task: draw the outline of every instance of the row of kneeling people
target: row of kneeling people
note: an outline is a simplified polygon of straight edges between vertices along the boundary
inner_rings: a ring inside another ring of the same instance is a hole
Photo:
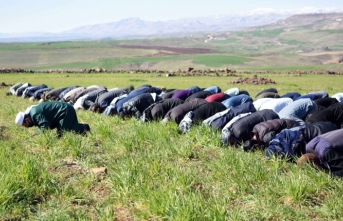
[[[130,86],[108,89],[104,86],[93,85],[88,87],[74,86],[55,88],[49,88],[44,84],[33,86],[28,83],[18,83],[9,89],[11,94],[24,98],[29,96],[31,100],[37,99],[41,101],[58,101],[72,105],[76,109],[90,110],[105,115],[117,115],[121,117],[135,117],[145,122],[156,120],[162,120],[162,122],[173,121],[177,123],[182,134],[188,132],[192,125],[204,125],[221,131],[222,145],[242,147],[246,152],[258,149],[266,149],[266,157],[279,156],[286,157],[290,159],[299,159],[298,164],[309,161],[330,169],[333,175],[343,175],[343,135],[342,127],[343,123],[343,93],[337,93],[331,97],[324,91],[317,91],[302,95],[296,92],[291,92],[280,96],[276,88],[270,88],[263,90],[255,96],[254,100],[247,91],[236,88],[230,88],[224,92],[217,86],[202,88],[194,86],[184,89],[167,89],[163,87],[154,87],[150,85],[143,85],[137,88]],[[334,161],[336,165],[331,165]]]

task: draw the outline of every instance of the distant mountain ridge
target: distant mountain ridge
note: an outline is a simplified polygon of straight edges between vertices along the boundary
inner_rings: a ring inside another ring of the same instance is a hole
[[[58,33],[22,33],[16,34],[0,33],[0,42],[33,41],[54,41],[84,39],[94,39],[109,38],[113,39],[136,38],[160,36],[164,36],[207,33],[218,32],[222,32],[238,30],[249,27],[260,26],[274,23],[297,14],[343,12],[343,9],[332,8],[326,9],[304,8],[303,9],[293,10],[256,9],[251,11],[230,15],[225,15],[190,18],[184,18],[165,21],[147,21],[137,18],[129,18],[114,22],[109,23],[84,26]]]

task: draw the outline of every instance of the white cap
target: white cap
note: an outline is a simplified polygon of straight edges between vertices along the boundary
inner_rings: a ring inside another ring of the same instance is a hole
[[[16,117],[15,121],[15,125],[16,124],[21,126],[23,124],[25,113],[24,112],[19,112]]]

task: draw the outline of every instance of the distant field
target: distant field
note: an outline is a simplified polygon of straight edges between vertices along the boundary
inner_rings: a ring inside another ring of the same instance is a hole
[[[198,69],[221,68],[228,68],[238,70],[293,70],[297,69],[302,70],[311,68],[313,70],[343,71],[343,66],[339,64],[327,66],[323,65],[329,61],[343,57],[341,40],[343,36],[343,32],[340,28],[340,23],[329,21],[325,19],[306,18],[305,20],[300,19],[292,20],[282,23],[277,23],[266,26],[251,28],[235,32],[220,33],[216,34],[187,36],[170,38],[158,38],[127,40],[103,40],[81,41],[48,42],[28,43],[0,43],[0,68],[20,68],[40,70],[49,69],[75,69],[88,68],[123,69],[127,70],[138,69],[161,69],[169,71],[191,67]]]

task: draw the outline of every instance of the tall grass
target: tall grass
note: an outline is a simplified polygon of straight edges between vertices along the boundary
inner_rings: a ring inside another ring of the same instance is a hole
[[[5,220],[16,219],[43,220],[339,220],[343,215],[342,180],[330,177],[327,173],[308,167],[300,169],[291,163],[280,159],[265,160],[264,152],[245,153],[239,148],[223,147],[220,142],[220,132],[198,125],[193,126],[187,134],[179,134],[177,125],[172,121],[165,124],[158,122],[143,123],[133,118],[124,120],[117,117],[106,117],[86,111],[77,111],[79,121],[91,124],[91,133],[85,137],[71,133],[65,133],[59,139],[54,131],[37,132],[37,128],[22,128],[13,124],[16,113],[35,103],[13,96],[4,96],[8,89],[0,89],[0,96],[3,103],[0,107],[0,180],[0,217]],[[119,75],[97,74],[77,77],[72,74],[62,82],[58,74],[44,75],[0,75],[5,83],[15,83],[24,77],[34,84],[43,83],[57,87],[61,85],[85,85],[101,84],[109,87],[130,85],[139,86],[142,81],[130,81],[130,79],[143,79],[152,84],[181,88],[193,85],[203,87],[218,85],[224,90],[236,86],[225,83],[230,79],[223,77],[187,77],[163,78],[147,75]],[[240,85],[240,89],[247,89],[253,96],[263,88],[276,87],[282,93],[300,88],[302,92],[329,89],[329,94],[341,90],[340,76],[321,76],[311,75],[295,78],[279,75],[264,76],[277,80],[278,85],[250,86]],[[106,167],[109,173],[99,178],[89,171],[95,167]]]

